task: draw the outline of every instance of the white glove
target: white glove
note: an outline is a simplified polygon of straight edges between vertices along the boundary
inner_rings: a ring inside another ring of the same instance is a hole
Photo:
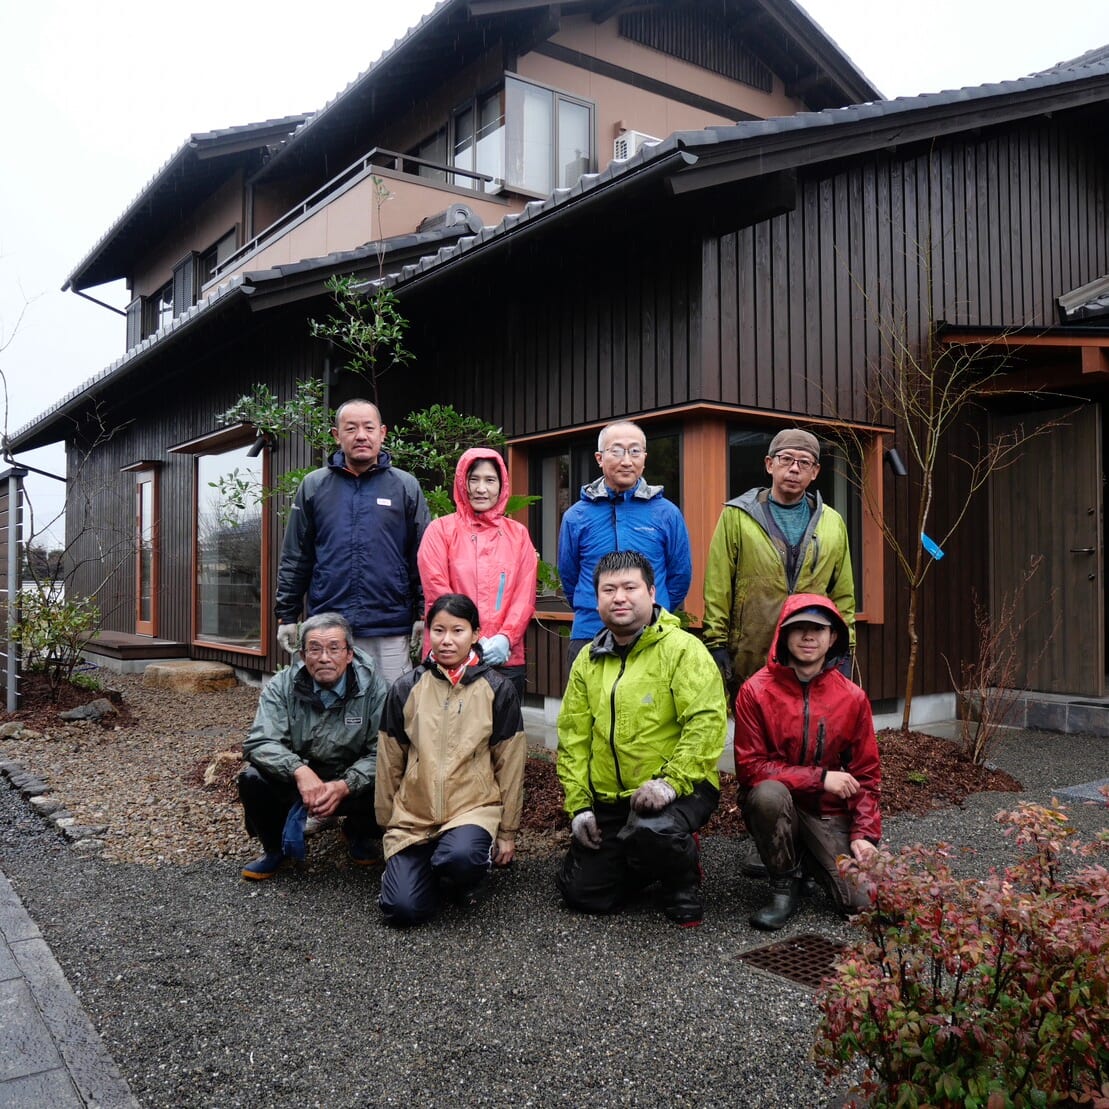
[[[290,654],[296,654],[299,650],[299,624],[293,623],[279,624],[276,637],[279,645]]]
[[[507,661],[510,651],[510,644],[508,638],[501,633],[488,638],[483,638],[479,640],[484,661],[490,665],[495,666],[503,665]]]
[[[418,620],[413,623],[410,635],[410,654],[422,653],[425,624],[423,620]]]
[[[586,810],[573,817],[571,824],[571,830],[573,838],[584,847],[594,850],[599,849],[602,843],[602,835],[597,823],[596,817],[592,810]]]
[[[651,813],[660,811],[673,801],[677,796],[676,791],[665,779],[652,779],[642,784],[632,796],[630,804],[633,810],[639,813]]]

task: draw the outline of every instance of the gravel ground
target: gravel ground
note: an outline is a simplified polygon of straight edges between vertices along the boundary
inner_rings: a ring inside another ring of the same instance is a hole
[[[734,877],[743,841],[717,836],[706,841],[707,917],[701,929],[676,930],[648,900],[612,919],[592,919],[568,914],[554,893],[553,858],[532,854],[496,877],[491,898],[467,915],[451,908],[425,928],[401,933],[383,927],[375,904],[380,873],[353,869],[328,834],[312,841],[309,866],[256,885],[241,881],[237,864],[251,854],[235,806],[228,806],[226,837],[201,852],[191,821],[225,821],[221,814],[160,810],[156,779],[143,772],[123,790],[109,781],[81,785],[118,828],[121,819],[157,823],[157,848],[150,857],[127,858],[126,836],[114,836],[102,857],[81,857],[13,791],[0,790],[0,864],[33,916],[138,1099],[143,1106],[428,1106],[691,1105],[817,1109],[841,1105],[844,1090],[829,1090],[808,1058],[818,1015],[810,991],[738,962],[738,954],[768,941],[745,923],[764,896],[760,885]],[[992,816],[1023,797],[1046,800],[1057,787],[1109,776],[1109,740],[1014,732],[995,760],[1025,783],[1026,794],[977,794],[964,807],[890,821],[889,843],[946,840],[977,849],[964,865],[975,871],[1004,860],[1008,849]],[[223,716],[213,699],[184,698],[180,727],[165,734],[166,744],[197,741],[202,757],[240,735]],[[815,901],[790,922],[788,934],[811,932],[846,941],[851,931]],[[1105,808],[1075,805],[1072,819],[1087,833],[1106,826]],[[123,732],[106,732],[126,765],[130,740]],[[62,773],[67,740],[58,741],[51,781]],[[0,754],[19,758],[6,742]]]

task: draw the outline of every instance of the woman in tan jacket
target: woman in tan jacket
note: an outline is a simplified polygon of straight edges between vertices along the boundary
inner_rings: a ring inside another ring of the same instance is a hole
[[[433,602],[426,622],[431,651],[420,667],[396,680],[386,701],[377,751],[375,802],[377,821],[385,830],[383,846],[386,863],[379,903],[388,923],[402,926],[423,923],[437,911],[442,892],[461,903],[471,902],[493,863],[505,867],[513,860],[522,804],[526,742],[518,698],[512,682],[483,661],[477,607],[468,596],[447,593]]]

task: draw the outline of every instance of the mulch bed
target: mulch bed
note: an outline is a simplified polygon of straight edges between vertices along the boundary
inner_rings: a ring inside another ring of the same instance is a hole
[[[983,791],[1020,792],[1022,785],[1005,772],[975,764],[963,757],[955,743],[915,731],[883,730],[878,737],[883,776],[881,805],[886,817],[902,813],[926,813],[935,809],[960,805],[970,794]],[[150,708],[138,702],[132,708],[110,690],[92,691],[64,684],[55,702],[44,676],[31,674],[23,680],[21,710],[12,716],[0,715],[0,720],[18,719],[43,732],[57,731],[57,713],[104,695],[116,702],[117,712],[88,727],[96,729],[142,728]],[[562,807],[562,791],[555,772],[554,752],[534,747],[526,767],[523,829],[530,838],[557,843],[566,839],[568,822]],[[236,776],[241,765],[237,757],[241,749],[225,731],[221,740],[214,740],[208,756],[198,751],[179,778],[183,791],[214,796],[222,803],[237,805]],[[705,830],[708,835],[736,836],[746,834],[737,802],[735,780],[731,774],[721,774],[721,802]],[[131,685],[128,697],[137,695]]]

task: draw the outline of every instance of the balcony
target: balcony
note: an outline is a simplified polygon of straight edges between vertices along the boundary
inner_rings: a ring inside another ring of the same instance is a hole
[[[259,270],[352,249],[373,241],[415,232],[421,221],[454,203],[465,202],[487,225],[499,223],[509,212],[521,210],[527,198],[498,195],[429,179],[409,171],[414,165],[447,175],[454,180],[470,180],[483,187],[494,179],[484,175],[376,147],[271,224],[224,261],[201,290],[204,295],[232,277],[248,270]],[[375,178],[383,182],[390,195],[382,201]]]

